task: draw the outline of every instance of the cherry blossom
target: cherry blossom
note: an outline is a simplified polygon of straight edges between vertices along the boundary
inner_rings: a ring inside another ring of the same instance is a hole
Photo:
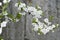
[[[8,3],[12,0],[3,0],[4,5],[6,3]]]
[[[2,32],[2,28],[0,28],[0,35]]]
[[[0,2],[0,6],[2,6],[2,2]]]
[[[7,21],[4,21],[1,23],[1,27],[6,27]]]

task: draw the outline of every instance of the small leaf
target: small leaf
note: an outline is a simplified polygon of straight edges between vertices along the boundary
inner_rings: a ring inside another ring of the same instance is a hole
[[[22,15],[19,13],[18,12],[16,18],[19,19],[20,19]]]
[[[11,19],[13,19],[11,21],[15,22],[16,21],[13,15],[11,14],[6,15]]]
[[[41,34],[42,36],[43,33],[39,30],[41,30],[39,27],[37,32]]]
[[[54,16],[49,16],[49,20],[52,21],[54,18]]]
[[[11,14],[6,15],[11,18],[13,18],[15,17]]]
[[[3,15],[0,15],[0,19],[4,17]]]
[[[20,0],[18,3],[18,8],[21,3]]]
[[[47,25],[46,21],[45,23],[44,21],[43,23]]]
[[[3,10],[3,15],[8,15],[8,13],[6,9],[4,12]]]
[[[23,7],[22,9],[21,7],[21,11],[24,11]]]
[[[41,16],[44,16],[44,13],[42,13]]]
[[[3,39],[3,38],[0,34],[0,40]]]
[[[37,23],[35,18],[33,18],[32,21],[32,23]]]
[[[41,9],[37,4],[35,8],[38,10],[42,10]]]

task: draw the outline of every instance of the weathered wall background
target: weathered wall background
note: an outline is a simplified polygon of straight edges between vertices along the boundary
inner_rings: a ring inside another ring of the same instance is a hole
[[[6,28],[3,28],[3,33],[2,33],[4,40],[60,40],[60,27],[54,30],[56,31],[54,33],[50,32],[48,34],[44,35],[39,35],[41,36],[37,35],[37,33],[33,31],[32,32],[32,27],[31,22],[32,16],[28,14],[26,15],[28,16],[23,16],[20,21],[16,23],[10,22],[8,23]],[[59,23],[60,25],[60,0],[31,0],[32,4],[32,6],[35,6],[37,3],[40,7],[41,5],[41,7],[43,11],[46,16],[43,17],[49,17],[50,15],[54,16],[54,21],[51,22],[55,23]],[[19,1],[24,2],[27,4],[29,3],[28,0],[11,0],[11,2],[8,8],[9,12],[13,14],[14,16],[18,10],[17,11],[14,5],[15,3]]]

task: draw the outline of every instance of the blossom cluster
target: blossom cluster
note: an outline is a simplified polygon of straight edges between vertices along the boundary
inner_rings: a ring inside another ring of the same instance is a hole
[[[43,22],[42,22],[38,19],[42,18],[43,12],[41,9],[41,7],[37,6],[36,7],[30,6],[29,6],[24,3],[19,2],[15,4],[15,6],[18,10],[19,11],[16,16],[16,17],[11,14],[8,13],[7,10],[5,10],[7,7],[8,6],[7,3],[8,3],[12,0],[3,0],[4,5],[2,9],[2,13],[0,14],[1,18],[0,19],[5,18],[5,21],[1,22],[0,35],[2,32],[2,28],[5,27],[6,27],[7,22],[11,21],[16,22],[18,22],[20,20],[21,16],[25,16],[27,14],[31,14],[32,16],[32,25],[34,26],[33,29],[34,31],[38,33],[39,36],[41,33],[46,34],[52,30],[57,26],[60,24],[55,25],[51,23],[53,22],[50,22],[48,18],[43,19]],[[2,6],[2,3],[0,1],[0,6]],[[2,16],[1,17],[1,15],[2,15]],[[3,18],[3,16],[4,16],[4,17]]]
[[[43,19],[45,21],[41,22],[39,19],[39,18],[42,18],[42,13],[43,13],[41,9],[41,7],[38,6],[37,7],[32,7],[32,6],[26,6],[26,4],[20,2],[20,4],[19,3],[16,3],[15,5],[17,8],[20,11],[22,10],[23,11],[23,13],[20,12],[21,13],[21,15],[26,15],[27,13],[30,13],[33,16],[33,19],[32,19],[32,24],[34,27],[33,29],[35,31],[38,32],[38,35],[40,35],[42,32],[43,34],[47,34],[50,31],[53,30],[55,27],[58,26],[59,24],[55,25],[50,22],[50,23],[48,18]],[[23,10],[22,9],[23,9]]]
[[[12,0],[3,0],[3,2],[5,5],[3,8],[2,2],[0,2],[0,6],[2,7],[2,12],[3,11],[1,14],[0,12],[0,18],[1,20],[4,14],[5,18],[7,14],[8,15],[7,11],[4,11],[3,10],[6,10],[4,9],[3,9],[6,5],[6,4],[10,2]],[[1,25],[0,30],[0,35],[2,32],[2,28],[5,27],[7,26],[5,25],[9,22],[6,20],[4,20],[4,21],[0,23],[0,27]],[[2,16],[2,14],[3,14],[3,15]]]

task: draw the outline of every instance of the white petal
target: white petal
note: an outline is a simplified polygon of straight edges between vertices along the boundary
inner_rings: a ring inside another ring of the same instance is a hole
[[[43,22],[42,24],[39,20],[38,24],[40,29],[43,29]]]
[[[37,34],[40,35],[40,33]]]
[[[12,0],[3,0],[3,3],[7,3],[8,1],[8,3]]]
[[[0,6],[2,6],[2,2],[0,2]]]
[[[35,16],[36,18],[40,18],[42,17],[38,14],[36,14]]]
[[[7,21],[4,21],[1,23],[1,27],[6,27]]]
[[[16,2],[15,7],[18,7],[18,3],[17,4]]]
[[[3,3],[7,3],[7,0],[3,0]]]
[[[38,31],[38,25],[36,23],[34,26],[34,31]]]
[[[55,28],[57,26],[53,25],[52,24],[52,28]]]
[[[44,22],[48,23],[49,21],[47,17],[46,19],[45,17]]]
[[[38,10],[33,7],[29,7],[28,5],[28,11],[30,12]]]
[[[24,12],[20,14],[24,15],[27,13]]]
[[[52,24],[50,23],[52,22],[48,22],[48,25]]]
[[[40,31],[44,34],[48,33],[50,31],[46,29],[43,29]]]
[[[24,10],[24,11],[28,12],[28,9],[27,8],[23,8]]]
[[[48,29],[46,30],[52,30],[53,29],[52,26],[50,26],[46,28]]]
[[[8,0],[9,3],[11,0]]]
[[[42,13],[42,11],[40,10],[36,12],[41,15]]]
[[[2,28],[0,28],[0,35],[2,32]]]

